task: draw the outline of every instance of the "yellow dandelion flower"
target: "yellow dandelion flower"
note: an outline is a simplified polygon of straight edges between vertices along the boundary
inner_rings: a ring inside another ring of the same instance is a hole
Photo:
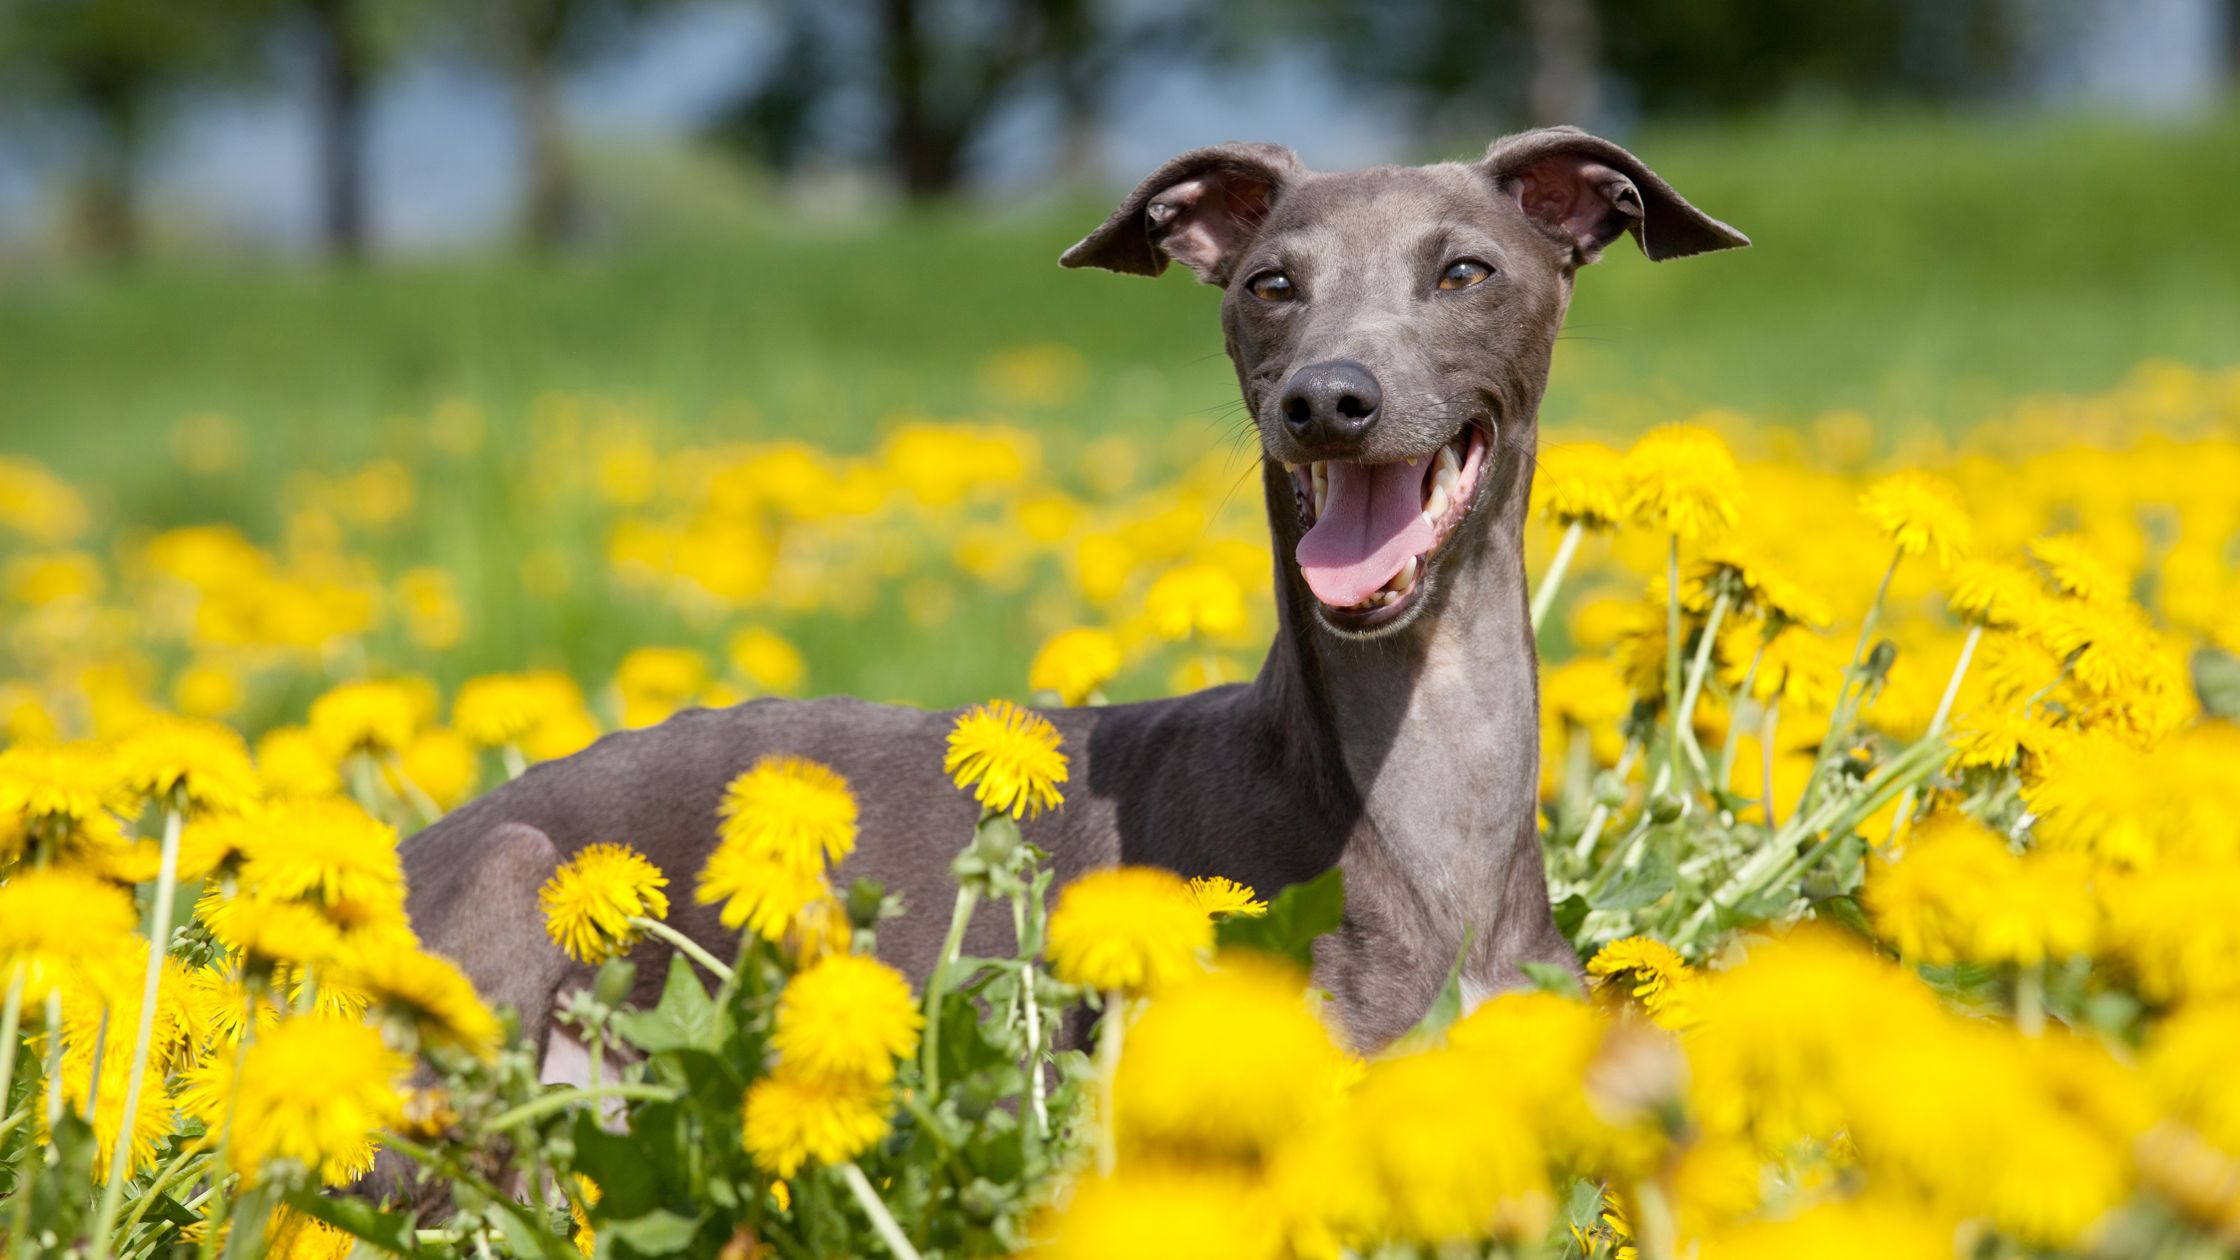
[[[2059,534],[2035,539],[2028,546],[2029,553],[2043,565],[2055,588],[2064,594],[2089,603],[2120,604],[2130,599],[2131,581],[2096,553],[2085,539],[2075,534]]]
[[[1623,472],[1626,485],[1625,515],[1640,525],[1693,542],[1722,533],[1737,521],[1742,488],[1740,474],[1724,441],[1708,429],[1691,425],[1671,425],[1654,429],[1639,439],[1623,458]]]
[[[752,1084],[746,1095],[743,1120],[744,1144],[757,1165],[781,1178],[791,1178],[808,1162],[829,1165],[855,1158],[882,1140],[888,1132],[892,1099],[889,1085],[861,1078],[808,1076],[782,1066]]]
[[[2012,563],[1982,560],[1963,560],[1953,566],[1948,601],[1952,611],[1968,621],[1992,628],[2009,629],[2029,622],[2046,599],[2034,575]]]
[[[266,1226],[267,1260],[347,1260],[357,1248],[358,1240],[356,1236],[283,1205],[271,1216]]]
[[[249,1044],[238,1079],[228,1083],[233,1120],[229,1158],[234,1170],[253,1182],[265,1179],[282,1160],[316,1171],[329,1184],[343,1184],[371,1166],[375,1135],[401,1124],[409,1059],[385,1046],[376,1030],[359,1023],[299,1015]]]
[[[30,830],[113,831],[115,823],[109,811],[125,806],[130,797],[113,754],[95,744],[82,742],[56,745],[16,745],[0,751],[0,816]]]
[[[721,904],[720,919],[726,928],[747,930],[772,943],[786,940],[804,915],[831,897],[821,865],[804,866],[791,859],[765,853],[743,843],[725,842],[717,846],[700,874],[694,898],[701,905]]]
[[[1621,455],[1599,442],[1577,441],[1545,447],[1540,453],[1532,484],[1536,509],[1545,519],[1559,526],[1577,525],[1596,530],[1615,528],[1626,514],[1625,505],[1629,489]]]
[[[2020,767],[2042,757],[2066,738],[2064,731],[2051,725],[2044,716],[2003,707],[1995,707],[1968,713],[1953,724],[1950,740],[1953,750],[1947,764],[1949,770],[1990,769],[1994,770]]]
[[[307,728],[298,726],[281,726],[268,731],[256,742],[256,760],[267,796],[286,799],[305,799],[336,795],[342,791],[341,775],[324,749]]]
[[[2107,945],[2130,965],[2140,994],[2155,1002],[2240,999],[2240,922],[2229,911],[2240,896],[2240,862],[2223,862],[2160,866],[2110,879],[2105,898]]]
[[[530,673],[483,675],[465,681],[453,699],[452,724],[459,734],[479,747],[500,748],[509,745],[525,747],[541,733],[584,713],[584,695],[573,680],[559,671],[539,671]]]
[[[1165,987],[1129,1029],[1113,1088],[1115,1132],[1127,1159],[1156,1151],[1226,1158],[1264,1156],[1296,1132],[1319,1122],[1340,1103],[1343,1056],[1305,1000],[1305,977],[1280,964],[1248,956],[1224,959],[1219,969]]]
[[[821,763],[796,756],[771,754],[729,782],[719,807],[721,848],[740,850],[807,870],[820,870],[822,863],[838,863],[853,851],[858,836],[856,803],[845,778]]]
[[[105,1179],[122,1127],[131,1069],[128,1039],[121,1054],[113,1041],[101,1062],[97,1090],[94,1082],[93,1040],[97,1035],[98,1012],[83,1033],[85,1053],[66,1053],[60,1072],[61,1093],[70,1109],[86,1117],[89,1097],[94,1101],[94,1113],[89,1116],[94,1134],[93,1169],[96,1180]],[[158,1070],[143,1071],[140,1106],[136,1114],[131,1148],[127,1153],[127,1175],[138,1175],[153,1166],[161,1147],[176,1129],[174,1110],[164,1105],[165,1076]],[[112,1016],[112,1034],[130,1038],[132,1025],[122,1011]],[[41,1113],[40,1136],[45,1142],[53,1139]]]
[[[1916,470],[1906,470],[1873,482],[1859,497],[1859,508],[1869,521],[1893,541],[1901,554],[1908,556],[1933,556],[1939,567],[1949,567],[1957,557],[1964,555],[1972,544],[1972,526],[1956,488],[1940,476]]]
[[[765,628],[749,626],[733,635],[727,645],[727,656],[733,667],[762,694],[787,695],[798,694],[808,680],[808,665],[800,651],[783,637]]]
[[[487,1061],[495,1056],[502,1036],[500,1023],[461,970],[444,958],[398,944],[350,949],[332,975],[333,981],[365,992],[373,1003],[386,1007],[412,1023],[423,1041],[454,1047]]]
[[[1834,616],[1827,601],[1794,578],[1753,543],[1730,536],[1708,548],[1697,579],[1684,594],[1683,603],[1692,612],[1707,614],[1718,591],[1729,592],[1737,617],[1759,618],[1772,623],[1794,622],[1816,628],[1826,628]]]
[[[261,970],[280,964],[320,967],[332,962],[342,950],[343,932],[328,916],[310,904],[243,893],[228,897],[217,885],[206,888],[194,912],[220,944],[243,958],[249,967]]]
[[[1145,597],[1145,609],[1154,633],[1167,640],[1181,641],[1196,635],[1219,639],[1238,634],[1248,623],[1243,588],[1228,570],[1208,562],[1192,562],[1167,570],[1156,579]]]
[[[235,731],[219,723],[192,719],[160,719],[137,728],[119,743],[116,755],[120,778],[130,791],[157,801],[175,800],[188,812],[200,815],[239,812],[252,804],[261,793],[261,784],[245,743]]]
[[[1779,1220],[1754,1220],[1719,1230],[1702,1241],[1702,1255],[1723,1260],[1788,1260],[1808,1256],[1821,1260],[1891,1260],[1899,1257],[1916,1258],[1947,1257],[1954,1253],[1954,1224],[1906,1203],[1859,1200],[1830,1200]]]
[[[43,1000],[50,992],[69,983],[81,968],[125,954],[134,938],[137,919],[130,897],[119,887],[76,867],[53,866],[16,874],[0,883],[0,987],[22,980],[26,1001]]]
[[[586,846],[560,867],[538,891],[549,937],[580,963],[597,964],[631,950],[644,933],[629,921],[634,917],[661,919],[668,914],[667,877],[643,855],[627,846],[612,843]]]
[[[1661,1025],[1684,1020],[1688,997],[1695,982],[1695,974],[1678,952],[1658,940],[1636,936],[1613,941],[1603,946],[1586,965],[1587,974],[1600,984],[1621,988],[1640,1004],[1641,1008]]]
[[[1286,1253],[1279,1215],[1266,1190],[1239,1171],[1216,1166],[1202,1168],[1163,1163],[1134,1164],[1112,1175],[1085,1178],[1075,1188],[1062,1213],[1052,1213],[1037,1224],[1035,1254],[1057,1260],[1255,1260],[1271,1260]]]
[[[1009,813],[1015,818],[1030,817],[1063,804],[1057,785],[1068,781],[1068,759],[1060,749],[1060,734],[1045,717],[1000,699],[959,715],[948,737],[944,768],[960,789],[969,789],[985,810]]]
[[[356,753],[389,753],[403,749],[421,722],[420,705],[410,688],[395,681],[372,681],[338,685],[313,701],[306,720],[312,738],[334,763]]]
[[[914,1054],[923,1020],[907,980],[896,970],[870,957],[835,953],[789,979],[780,995],[771,1043],[788,1069],[800,1077],[848,1077],[883,1083],[893,1078],[896,1059]]]
[[[250,1023],[249,989],[234,972],[213,965],[195,968],[187,978],[184,996],[187,1012],[186,1020],[198,1039],[216,1046],[230,1048],[239,1044]],[[268,996],[260,995],[255,1012],[256,1029],[259,1036],[278,1022],[281,1014]]]
[[[1081,705],[1116,674],[1122,662],[1118,639],[1109,631],[1098,628],[1076,627],[1056,634],[1039,649],[1029,666],[1028,684],[1034,691],[1055,693],[1065,705]]]
[[[1188,882],[1189,892],[1201,911],[1214,920],[1232,917],[1254,918],[1264,916],[1268,910],[1268,903],[1257,898],[1254,889],[1221,876],[1191,878]]]
[[[699,696],[710,681],[708,662],[701,654],[688,648],[649,646],[632,650],[618,666],[614,683],[623,703],[623,725],[633,728],[649,726],[664,720]]]
[[[1536,1238],[1546,1230],[1554,1205],[1546,1170],[1547,1158],[1534,1126],[1515,1123],[1514,1116],[1530,1113],[1505,1080],[1489,1077],[1483,1057],[1459,1050],[1436,1050],[1372,1063],[1350,1100],[1351,1127],[1383,1207],[1382,1232],[1428,1245],[1487,1237]]]
[[[347,904],[374,905],[401,904],[404,884],[396,830],[345,798],[286,803],[267,813],[253,837],[242,868],[242,885],[274,899],[313,899],[332,909]]]
[[[1115,867],[1087,873],[1062,887],[1048,924],[1048,953],[1053,971],[1062,981],[1095,989],[1135,993],[1153,990],[1197,971],[1200,957],[1213,946],[1213,927],[1180,877],[1155,867]]]

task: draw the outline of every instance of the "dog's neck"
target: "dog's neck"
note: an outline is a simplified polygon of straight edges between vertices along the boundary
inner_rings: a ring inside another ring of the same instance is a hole
[[[1545,891],[1534,834],[1538,776],[1536,662],[1523,559],[1523,527],[1528,509],[1534,426],[1522,425],[1496,435],[1474,536],[1449,540],[1458,549],[1440,565],[1430,603],[1410,626],[1374,639],[1341,638],[1317,622],[1312,595],[1287,556],[1277,558],[1280,635],[1254,690],[1287,730],[1316,732],[1325,774],[1343,775],[1366,824],[1355,828],[1339,861],[1347,872],[1349,907],[1388,925],[1405,925],[1416,946],[1452,962],[1467,934],[1474,942],[1465,979],[1489,986],[1519,880],[1539,903],[1521,910],[1545,917]],[[1295,512],[1291,482],[1279,472],[1265,478],[1271,515]]]

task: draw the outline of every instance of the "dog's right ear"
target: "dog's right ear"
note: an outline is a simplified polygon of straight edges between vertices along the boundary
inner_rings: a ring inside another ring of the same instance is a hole
[[[1162,273],[1170,258],[1189,267],[1203,283],[1226,284],[1234,259],[1256,232],[1288,182],[1303,170],[1295,154],[1285,146],[1257,143],[1229,143],[1190,151],[1170,160],[1142,182],[1100,227],[1061,255],[1061,266],[1098,267],[1122,273],[1152,276]]]

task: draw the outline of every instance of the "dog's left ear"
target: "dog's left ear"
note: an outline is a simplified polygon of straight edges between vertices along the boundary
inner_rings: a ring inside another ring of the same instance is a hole
[[[1494,140],[1480,165],[1501,191],[1516,201],[1526,217],[1572,249],[1574,265],[1591,264],[1620,233],[1631,231],[1646,256],[1654,261],[1749,245],[1749,239],[1738,230],[1696,209],[1644,164],[1620,146],[1574,127],[1557,125]]]

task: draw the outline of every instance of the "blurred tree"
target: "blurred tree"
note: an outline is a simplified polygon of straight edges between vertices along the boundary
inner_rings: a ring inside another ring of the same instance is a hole
[[[716,126],[718,136],[781,172],[798,168],[816,157],[872,161],[911,199],[928,199],[952,192],[964,176],[971,146],[1003,109],[1042,94],[1056,107],[1065,166],[1083,167],[1104,85],[1126,58],[1176,46],[1200,20],[1191,9],[1165,11],[1115,0],[777,0],[772,9],[780,30],[779,51],[744,88]],[[846,125],[867,104],[879,117],[875,129]]]
[[[144,154],[163,117],[185,88],[249,64],[248,6],[239,0],[11,0],[0,8],[0,73],[28,95],[51,103],[87,133],[74,201],[73,225],[80,244],[97,256],[117,260],[133,258],[141,243],[139,188]]]
[[[476,52],[491,62],[507,78],[513,98],[525,189],[522,218],[525,237],[534,248],[551,249],[564,244],[580,230],[580,201],[562,97],[564,72],[568,64],[611,49],[613,38],[632,21],[673,0],[480,0],[462,8],[466,36]]]
[[[307,34],[312,53],[318,136],[321,233],[330,255],[351,260],[365,254],[369,239],[366,132],[370,92],[427,16],[427,6],[414,0],[280,0],[275,11]]]
[[[1320,46],[1349,86],[1367,83],[1393,92],[1416,111],[1419,125],[1431,134],[1561,120],[1592,124],[1608,113],[1731,113],[1814,95],[1863,100],[1987,95],[2007,87],[2010,0],[1694,0],[1678,5],[1619,0],[1307,0],[1303,3],[1258,0],[1225,9],[1224,31],[1285,29]],[[1256,51],[1252,41],[1232,38],[1223,46],[1232,53]]]

